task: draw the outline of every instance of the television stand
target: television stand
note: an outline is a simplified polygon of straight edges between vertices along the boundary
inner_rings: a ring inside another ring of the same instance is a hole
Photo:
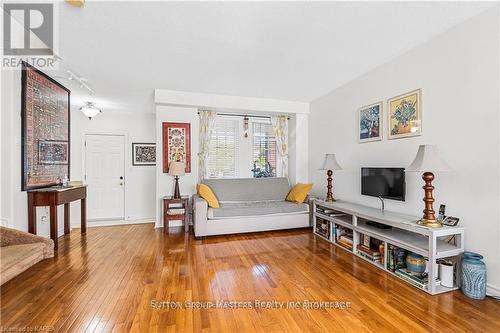
[[[417,224],[419,217],[387,211],[358,204],[342,201],[331,202],[315,199],[313,203],[313,231],[315,235],[349,252],[355,257],[365,261],[405,282],[432,295],[457,290],[460,284],[459,263],[459,256],[464,252],[464,238],[465,228],[457,226],[453,227],[445,226],[438,228],[431,228]],[[395,256],[393,251],[405,251],[422,255],[428,262],[428,273],[427,280],[419,283],[402,274],[405,267],[397,267],[388,263],[390,260],[393,264]],[[436,261],[445,258],[455,263],[455,273],[456,279],[452,287],[447,287],[440,284]],[[374,251],[379,253],[369,258],[361,250],[364,236],[369,236],[371,240],[380,244]],[[389,229],[382,229],[369,225],[370,221],[390,227]],[[456,244],[449,244],[443,237],[455,236]],[[389,252],[388,248],[394,250]]]

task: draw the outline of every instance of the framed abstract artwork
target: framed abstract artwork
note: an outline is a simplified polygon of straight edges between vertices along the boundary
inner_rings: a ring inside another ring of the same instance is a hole
[[[422,131],[421,102],[421,90],[419,89],[392,98],[388,100],[388,138],[392,139],[416,136],[421,135]]]
[[[365,142],[369,142],[378,141],[382,140],[382,119],[383,105],[382,101],[377,103],[362,107],[358,111],[358,142],[362,143]]]
[[[21,151],[22,159],[21,186],[23,191],[60,184],[60,180],[70,176],[70,91],[52,78],[23,61],[22,65],[21,94],[21,120],[22,124],[21,133]]]
[[[191,173],[191,148],[190,127],[190,123],[163,122],[162,127],[163,133],[163,172],[167,174],[169,167],[170,161],[183,161],[186,165],[186,173]]]
[[[132,143],[132,166],[152,166],[156,165],[156,143]]]

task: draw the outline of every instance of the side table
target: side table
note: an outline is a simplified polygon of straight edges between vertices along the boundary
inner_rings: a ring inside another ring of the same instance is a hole
[[[189,232],[189,228],[190,204],[189,196],[183,196],[179,199],[175,199],[170,196],[164,196],[163,199],[163,222],[164,232],[168,233],[169,223],[170,220],[182,220],[184,223],[185,233]],[[173,210],[175,209],[184,209],[184,212],[182,214],[178,214],[172,215],[173,214],[168,214],[169,210]]]

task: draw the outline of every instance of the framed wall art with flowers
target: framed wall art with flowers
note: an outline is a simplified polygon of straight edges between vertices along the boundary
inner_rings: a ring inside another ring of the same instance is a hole
[[[379,141],[382,140],[382,117],[383,103],[379,102],[360,108],[358,111],[358,119],[359,123],[358,130],[359,130],[358,137],[358,142],[362,143],[365,142]]]
[[[422,131],[421,99],[421,90],[419,89],[392,98],[388,100],[388,138],[392,139],[417,136],[421,135]]]

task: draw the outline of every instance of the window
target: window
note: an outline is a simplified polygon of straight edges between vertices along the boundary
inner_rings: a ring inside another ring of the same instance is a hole
[[[277,151],[277,145],[270,120],[263,118],[250,118],[247,131],[244,127],[243,117],[233,116],[218,115],[215,124],[214,129],[211,136],[206,164],[207,169],[206,174],[206,178],[228,178],[275,177],[281,174],[279,158]]]
[[[236,119],[217,117],[215,126],[211,136],[211,142],[210,140],[207,162],[207,178],[232,178],[237,177],[237,163],[239,148],[239,139],[238,135],[239,121]]]
[[[276,140],[273,133],[272,126],[270,123],[258,122],[253,122],[252,127],[252,158],[253,166],[252,170],[254,178],[269,177],[276,177],[277,163]]]

